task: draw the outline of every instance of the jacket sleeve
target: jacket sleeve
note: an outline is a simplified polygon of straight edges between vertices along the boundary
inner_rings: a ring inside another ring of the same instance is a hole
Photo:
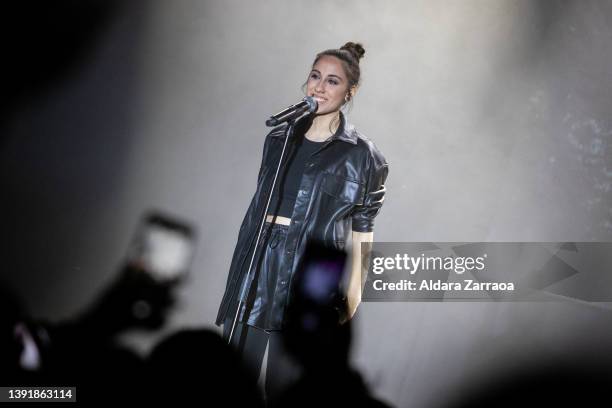
[[[372,232],[374,227],[374,219],[378,214],[382,206],[386,192],[385,183],[388,173],[388,164],[380,152],[374,151],[369,158],[369,166],[366,184],[366,190],[363,205],[356,206],[352,213],[352,230],[358,232]]]
[[[259,184],[259,182],[261,178],[263,170],[264,169],[267,157],[268,150],[271,138],[270,135],[271,135],[273,131],[272,131],[267,134],[265,139],[264,144],[261,162],[257,180]]]

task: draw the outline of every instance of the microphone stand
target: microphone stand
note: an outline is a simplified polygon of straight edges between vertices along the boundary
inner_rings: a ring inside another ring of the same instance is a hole
[[[239,313],[241,317],[244,313],[243,308],[246,302],[246,297],[250,291],[251,285],[253,279],[251,275],[253,265],[257,251],[261,235],[266,218],[272,195],[283,160],[285,156],[286,147],[289,139],[293,136],[296,118],[293,118],[287,121],[288,125],[285,133],[286,135],[281,154],[272,183],[272,185],[268,193],[266,204],[263,214],[262,220],[260,222],[254,249],[250,261],[249,266],[242,288],[237,309],[232,322],[232,325],[228,340],[228,344],[231,344]]]

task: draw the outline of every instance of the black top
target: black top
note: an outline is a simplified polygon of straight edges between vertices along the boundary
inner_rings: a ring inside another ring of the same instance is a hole
[[[285,168],[280,171],[272,197],[268,213],[289,218],[292,217],[295,201],[300,187],[303,171],[306,163],[314,152],[320,148],[324,141],[318,142],[314,142],[308,139],[304,136],[303,131],[296,129],[295,140],[295,148],[289,151],[287,158],[288,162]],[[279,203],[279,195],[281,198]]]

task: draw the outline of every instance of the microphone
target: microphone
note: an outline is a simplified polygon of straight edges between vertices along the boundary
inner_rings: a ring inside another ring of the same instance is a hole
[[[306,112],[312,113],[316,111],[318,106],[317,102],[314,98],[310,96],[306,96],[302,101],[296,104],[292,105],[278,113],[270,117],[266,122],[266,126],[275,126],[281,123],[292,120]]]

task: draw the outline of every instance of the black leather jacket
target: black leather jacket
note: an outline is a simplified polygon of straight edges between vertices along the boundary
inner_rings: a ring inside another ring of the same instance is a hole
[[[346,121],[344,115],[340,112],[341,123],[336,133],[317,150],[306,164],[296,199],[285,246],[286,257],[284,266],[294,272],[299,264],[307,239],[322,240],[324,244],[343,249],[351,231],[373,232],[374,220],[381,208],[385,193],[384,184],[388,174],[388,165],[385,158],[372,141],[365,137]],[[270,189],[285,137],[286,123],[275,128],[266,136],[256,190],[242,223],[233,255],[225,290],[219,309],[215,325],[221,325],[227,316],[233,319],[238,303],[238,298],[254,247],[258,229],[266,203],[265,199]],[[307,116],[296,122],[296,128],[313,119]],[[294,147],[290,138],[286,149]],[[286,157],[292,152],[288,150]]]

